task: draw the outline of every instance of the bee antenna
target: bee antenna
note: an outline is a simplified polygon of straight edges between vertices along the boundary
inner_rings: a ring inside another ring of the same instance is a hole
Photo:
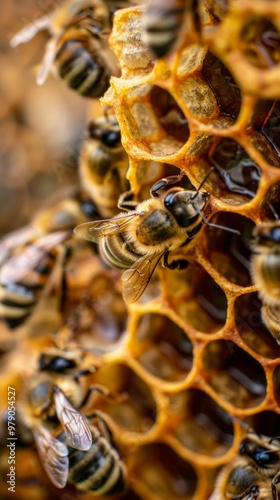
[[[269,201],[268,205],[275,219],[275,220],[279,221],[279,216],[271,203]]]
[[[200,216],[203,222],[208,226],[220,229],[230,232],[234,234],[240,235],[241,234],[240,231],[220,225],[208,222],[201,210],[194,204],[193,205],[194,207],[197,212]]]
[[[190,199],[193,200],[198,196],[199,192],[207,180],[208,178],[214,170],[214,167],[211,167],[206,174],[198,187],[195,192],[195,195]]]
[[[242,427],[250,433],[252,433],[261,438],[263,437],[262,434],[259,433],[255,430],[249,425],[245,422],[237,417],[238,416],[230,415],[230,418],[235,421],[239,423]]]

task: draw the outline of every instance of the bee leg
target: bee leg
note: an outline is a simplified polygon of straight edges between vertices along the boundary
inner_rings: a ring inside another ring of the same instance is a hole
[[[181,259],[175,260],[171,262],[168,262],[169,251],[164,254],[164,262],[163,260],[164,267],[165,267],[172,270],[176,269],[178,270],[185,269],[187,268],[189,264],[187,260]]]
[[[280,470],[275,476],[273,479],[271,483],[271,487],[273,500],[277,500],[279,497],[277,493],[277,489],[276,488],[280,481]]]
[[[185,174],[186,173],[182,170],[179,175],[173,175],[166,178],[164,178],[156,182],[152,187],[150,192],[152,197],[157,197],[159,196],[158,191],[177,182],[179,182]]]
[[[121,194],[119,198],[118,203],[117,205],[119,209],[127,211],[135,210],[135,209],[138,204],[138,203],[133,200],[134,194],[132,190],[130,190]]]
[[[73,377],[76,382],[82,377],[89,375],[96,371],[97,367],[95,366],[90,367],[92,368],[87,369],[79,370],[75,373],[74,377]]]
[[[98,410],[95,410],[94,413],[90,414],[91,415],[86,415],[88,420],[97,420],[98,422],[98,426],[101,433],[105,438],[106,440],[111,441],[112,439],[112,435],[109,429],[109,427],[103,415],[103,413]]]

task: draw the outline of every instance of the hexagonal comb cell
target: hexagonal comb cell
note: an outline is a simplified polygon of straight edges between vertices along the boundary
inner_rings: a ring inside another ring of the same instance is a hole
[[[229,138],[222,138],[213,147],[209,155],[210,162],[215,168],[229,193],[233,193],[240,196],[227,195],[222,195],[225,199],[228,197],[237,201],[241,204],[247,202],[254,197],[257,191],[261,175],[261,170],[240,144]]]
[[[98,370],[94,382],[98,383],[108,388],[114,394],[120,395],[121,401],[102,398],[98,407],[108,414],[123,428],[130,431],[143,433],[148,432],[155,422],[156,418],[156,404],[151,391],[147,384],[130,368],[121,364],[107,364]]]
[[[197,476],[195,471],[191,465],[176,454],[174,450],[165,444],[156,442],[144,446],[136,452],[133,459],[134,465],[132,472],[133,475],[134,471],[138,482],[143,482],[147,489],[156,495],[155,498],[165,500],[169,500],[172,498],[183,500],[191,500],[195,493],[197,482]]]
[[[264,17],[255,15],[250,17],[249,17],[243,25],[241,32],[241,42],[244,54],[248,61],[253,65],[259,68],[270,68],[279,63],[280,59],[279,53],[280,45],[280,35],[272,22]]]
[[[280,436],[279,435],[280,419],[280,415],[274,412],[270,411],[263,411],[254,415],[246,420],[252,428],[252,429],[258,433],[272,437]]]
[[[164,270],[164,280],[165,298],[169,304],[187,323],[197,330],[206,333],[212,333],[217,331],[224,326],[227,314],[227,302],[226,295],[220,287],[206,271],[198,264],[191,262],[187,270],[176,271]]]
[[[223,276],[231,282],[245,287],[251,285],[250,266],[252,233],[254,224],[251,220],[238,214],[221,212],[210,220],[212,222],[227,228],[231,228],[240,231],[240,235],[234,234],[217,228],[205,227],[204,234],[203,248],[207,258],[219,274]]]
[[[207,382],[221,398],[229,402],[236,407],[241,408],[249,408],[257,406],[262,402],[266,394],[266,378],[264,370],[261,365],[250,355],[231,341],[219,340],[208,343],[202,356],[205,373],[204,375]]]
[[[188,139],[189,135],[189,129],[187,120],[183,112],[170,93],[166,90],[156,85],[151,85],[145,84],[133,88],[128,95],[131,101],[130,110],[130,114],[127,121],[132,138],[137,139],[141,139],[141,148],[145,151],[160,157],[174,154],[183,146]]]
[[[233,426],[231,421],[225,411],[204,392],[196,389],[191,389],[171,396],[170,406],[173,413],[180,416],[176,418],[173,432],[176,437],[183,446],[197,453],[214,457],[222,456],[231,446],[233,439]]]
[[[222,114],[228,115],[236,119],[240,111],[241,103],[241,93],[239,88],[228,70],[221,61],[210,52],[208,52],[203,63],[202,74],[210,87],[214,93]]]
[[[245,343],[254,351],[262,356],[273,359],[280,357],[280,347],[265,326],[262,320],[261,313],[262,303],[257,294],[255,293],[248,294],[245,294],[237,298],[235,302],[235,322],[239,334]]]
[[[135,351],[135,356],[139,363],[150,373],[159,378],[169,381],[183,380],[191,370],[193,361],[193,357],[192,353],[193,349],[192,344],[185,332],[175,323],[167,317],[159,314],[148,313],[141,317],[136,328],[136,342],[133,347]]]

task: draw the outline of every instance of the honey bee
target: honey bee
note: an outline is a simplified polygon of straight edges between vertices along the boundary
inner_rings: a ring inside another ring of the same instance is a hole
[[[128,158],[121,143],[121,137],[119,125],[116,119],[109,119],[106,115],[105,118],[100,118],[95,121],[90,122],[88,127],[87,138],[80,153],[79,170],[82,185],[98,208],[99,213],[103,217],[109,217],[116,214],[116,209],[119,196],[129,188],[128,182],[125,176],[128,168]]]
[[[110,13],[103,0],[68,0],[50,15],[41,18],[32,24],[25,27],[11,39],[11,46],[15,47],[32,39],[40,30],[49,29],[52,36],[47,45],[41,68],[37,75],[37,82],[40,86],[45,82],[52,67],[56,76],[60,77],[69,87],[85,97],[97,98],[102,96],[109,87],[110,75],[119,76],[119,69],[117,60],[114,54],[109,48],[107,39],[111,29]]]
[[[189,243],[199,232],[203,223],[231,231],[236,231],[209,223],[205,218],[204,213],[209,201],[210,194],[206,192],[201,192],[200,189],[212,171],[211,168],[196,191],[173,187],[163,194],[164,189],[181,180],[184,173],[159,180],[151,188],[151,198],[139,203],[134,203],[134,210],[130,210],[133,204],[131,200],[131,192],[126,193],[121,197],[118,205],[120,209],[125,209],[128,213],[123,212],[110,219],[82,224],[75,228],[76,234],[89,240],[99,243],[99,250],[102,257],[110,266],[127,270],[122,274],[123,292],[124,300],[128,303],[132,303],[138,300],[146,288],[154,271],[160,260],[164,258],[163,264],[170,269],[181,269],[187,267],[187,262],[183,260],[168,262],[169,253]]]
[[[113,495],[125,491],[125,467],[111,441],[109,431],[101,414],[96,411],[93,415],[96,421],[95,425],[90,424],[87,418],[80,412],[81,408],[85,407],[94,389],[108,397],[109,391],[98,386],[88,386],[84,377],[96,370],[94,366],[84,368],[84,356],[80,353],[67,351],[56,348],[48,348],[43,351],[38,360],[38,371],[27,379],[19,397],[18,406],[19,421],[26,434],[31,432],[33,436],[42,465],[49,478],[57,488],[64,488],[67,482],[74,484],[78,490],[87,491],[99,496]]]
[[[251,272],[253,281],[257,284],[260,296],[262,298],[264,305],[262,309],[262,317],[267,327],[279,343],[280,341],[279,328],[278,324],[277,313],[280,303],[280,221],[275,221],[271,222],[264,222],[256,226],[253,234],[254,238],[253,247],[253,253],[251,263]]]
[[[68,231],[59,231],[47,235],[30,242],[2,263],[0,275],[0,315],[2,320],[11,328],[15,328],[24,322],[31,314],[43,292],[46,288],[49,282],[49,278],[54,268],[59,249],[59,245],[67,239],[72,234]]]
[[[167,55],[172,50],[178,38],[184,24],[185,16],[187,10],[191,10],[196,21],[197,0],[161,0],[160,2],[156,0],[150,0],[144,20],[145,28],[143,40],[155,55],[158,59]]]
[[[60,263],[62,268],[66,260],[68,250],[65,246],[66,240],[69,244],[72,232],[76,224],[97,216],[94,204],[89,200],[75,198],[63,200],[42,211],[34,217],[30,224],[23,228],[13,231],[0,240],[0,318],[12,329],[22,325],[32,313],[43,294],[47,294],[51,286],[51,278],[55,267]]]
[[[250,433],[245,436],[240,443],[238,455],[234,460],[223,469],[218,478],[211,500],[224,500],[229,498],[233,500],[277,500],[279,493],[277,486],[280,481],[280,438],[271,438]]]

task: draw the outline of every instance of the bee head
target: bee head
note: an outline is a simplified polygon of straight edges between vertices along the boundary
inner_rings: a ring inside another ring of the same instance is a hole
[[[99,123],[91,122],[88,127],[88,135],[90,139],[100,140],[103,144],[109,148],[113,148],[119,145],[121,141],[121,133],[117,122],[114,123],[108,122],[107,128],[103,126],[97,124]]]
[[[61,352],[58,350],[52,350],[50,349],[40,355],[38,362],[39,371],[50,371],[58,373],[67,373],[77,366],[77,362],[76,358],[72,356],[68,353]]]
[[[199,216],[199,212],[204,210],[206,206],[209,199],[209,193],[205,192],[198,192],[194,195],[194,191],[183,190],[179,188],[174,188],[168,192],[164,199],[164,204],[167,209],[171,212],[181,227],[187,227],[194,222],[195,219]]]

